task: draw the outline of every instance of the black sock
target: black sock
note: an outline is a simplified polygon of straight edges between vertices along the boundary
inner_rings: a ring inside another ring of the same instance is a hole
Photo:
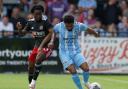
[[[38,63],[35,64],[35,69],[33,79],[36,80],[37,80],[37,79],[42,67],[41,63],[36,64]]]
[[[30,84],[33,78],[33,72],[31,75],[29,72],[28,77],[29,84]]]

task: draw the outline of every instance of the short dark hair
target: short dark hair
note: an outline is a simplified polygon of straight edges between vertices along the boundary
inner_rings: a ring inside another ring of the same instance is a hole
[[[44,7],[40,5],[36,5],[32,7],[34,8],[31,9],[31,13],[34,13],[35,10],[42,10],[40,11],[44,12]]]
[[[65,15],[63,19],[64,23],[74,23],[74,16],[70,15],[66,15],[66,17]]]

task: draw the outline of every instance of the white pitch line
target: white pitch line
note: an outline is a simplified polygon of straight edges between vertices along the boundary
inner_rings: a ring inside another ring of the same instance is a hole
[[[94,78],[97,79],[104,80],[114,82],[126,84],[128,84],[128,81],[124,80],[111,79],[101,78]]]

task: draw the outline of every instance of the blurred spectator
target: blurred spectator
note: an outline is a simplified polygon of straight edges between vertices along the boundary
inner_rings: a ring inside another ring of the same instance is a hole
[[[42,0],[32,0],[30,4],[30,11],[32,7],[36,5],[40,5],[44,7],[44,10],[46,10],[46,6],[44,1]]]
[[[88,11],[91,10],[95,10],[97,6],[96,1],[94,0],[79,0],[78,5],[79,10],[80,14],[79,18],[78,16],[78,21],[83,23],[84,22],[86,21],[84,20],[88,18]]]
[[[0,18],[2,16],[2,12],[3,0],[0,0]]]
[[[14,28],[15,32],[14,30],[14,35],[17,36],[18,34],[16,26],[17,22],[21,22],[25,27],[26,22],[25,18],[20,17],[20,12],[21,14],[20,8],[16,7],[14,8],[13,8],[10,20],[11,23],[12,21]]]
[[[46,6],[47,6],[51,5],[53,0],[44,0],[46,4]]]
[[[112,23],[117,24],[118,24],[119,20],[119,16],[121,15],[120,11],[121,12],[118,6],[117,0],[109,0],[105,8],[104,9],[104,24],[107,25]]]
[[[48,6],[51,6],[52,2],[52,0],[44,0],[45,2],[46,12],[45,10],[46,14],[48,14]]]
[[[27,16],[27,20],[33,19],[33,17],[34,19],[33,14],[29,13]]]
[[[7,16],[3,16],[2,21],[1,23],[0,21],[0,37],[12,37],[13,35],[14,27],[13,29],[13,24],[9,22],[9,18]]]
[[[67,4],[65,4],[63,0],[58,0],[60,1],[56,0],[53,0],[53,1],[49,7],[48,5],[48,15],[51,21],[53,21],[53,18],[56,17],[58,17],[61,21],[62,19],[62,17],[65,12],[66,10],[67,12]]]
[[[80,12],[86,12],[91,9],[95,10],[93,9],[95,9],[97,5],[95,0],[79,0],[78,5]]]
[[[122,37],[128,37],[128,20],[128,0],[16,0],[21,2],[17,5],[18,4],[10,5],[12,4],[5,5],[2,7],[2,1],[4,0],[0,0],[0,11],[0,15],[9,17],[10,22],[12,22],[14,27],[14,35],[17,36],[18,36],[16,25],[17,22],[21,22],[22,25],[25,26],[27,20],[32,19],[34,19],[32,14],[29,14],[30,11],[33,6],[37,5],[41,5],[45,8],[45,12],[48,12],[43,14],[43,19],[47,20],[47,16],[46,16],[47,14],[50,21],[51,21],[53,25],[54,25],[62,21],[62,17],[68,14],[69,14],[73,15],[78,22],[81,22],[90,26],[91,27],[92,27],[96,26],[95,30],[100,33],[100,36],[105,37],[110,36],[108,37],[113,37],[117,36]],[[18,6],[16,7],[14,9],[14,6]],[[117,27],[118,29],[118,30],[116,29]],[[1,21],[1,17],[0,19]],[[119,22],[120,20],[120,24]],[[118,27],[117,25],[118,23]],[[2,11],[1,9],[2,8]]]
[[[98,33],[100,37],[107,37],[109,33],[102,27],[102,24],[100,20],[97,20],[95,26],[94,30]]]
[[[21,11],[20,12],[20,8],[16,7],[14,8],[13,9],[11,15],[11,19],[10,20],[13,24],[14,25],[14,29],[16,29],[15,26],[17,24],[15,24],[20,15]]]
[[[121,0],[119,4],[119,5],[121,9],[122,15],[128,14],[128,1],[124,0]]]
[[[22,13],[21,13],[24,18],[29,11],[29,4],[28,0],[20,0],[19,7]]]
[[[63,0],[65,4],[69,4],[69,1],[67,0]]]
[[[77,8],[74,4],[70,4],[68,8],[68,11],[64,13],[63,17],[70,14],[71,15],[75,16],[75,12]]]
[[[108,33],[108,37],[116,37],[117,35],[117,29],[115,24],[113,23],[109,25],[108,26],[107,30],[109,34]]]
[[[123,15],[122,20],[118,25],[118,37],[128,37],[128,17],[124,16]]]
[[[76,9],[74,12],[74,17],[77,22],[81,22],[79,20],[80,14],[79,9]]]
[[[95,12],[91,9],[88,11],[88,15],[86,19],[85,17],[84,23],[90,26],[90,27],[95,25],[96,23],[96,19],[94,13]]]
[[[84,23],[84,21],[87,17],[87,15],[83,13],[80,13],[79,11],[79,15],[77,19],[78,22]]]
[[[1,17],[7,15],[8,15],[8,9],[4,6],[3,5],[2,10]]]
[[[79,0],[66,0],[69,4],[73,4],[77,5],[77,4]]]
[[[28,14],[26,19],[28,20],[26,21],[33,20],[34,20],[33,14],[30,13]],[[32,38],[32,34],[31,33],[27,33],[23,36],[21,37],[23,38]]]
[[[54,17],[52,23],[53,27],[54,26],[60,22],[60,19],[58,17]]]
[[[104,19],[103,20],[104,15],[103,12],[104,14],[104,9],[105,3],[108,1],[106,0],[96,0],[97,2],[97,7],[95,11],[95,15],[102,23]]]

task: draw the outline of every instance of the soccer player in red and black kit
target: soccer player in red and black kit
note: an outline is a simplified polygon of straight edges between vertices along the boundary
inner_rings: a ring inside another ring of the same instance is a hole
[[[53,26],[47,21],[49,20],[42,20],[42,15],[44,11],[44,8],[42,6],[38,5],[39,6],[34,6],[31,11],[34,17],[34,20],[30,21],[27,21],[27,23],[25,27],[23,27],[20,23],[20,22],[17,23],[17,27],[19,31],[19,33],[24,34],[28,32],[32,32],[32,33],[36,40],[35,45],[28,59],[29,63],[28,67],[28,71],[29,75],[28,73],[29,85],[30,89],[35,89],[35,84],[38,76],[41,69],[41,64],[43,60],[47,59],[50,55],[52,51],[52,49],[50,45],[48,47],[48,44],[52,36],[53,32],[52,28]]]

